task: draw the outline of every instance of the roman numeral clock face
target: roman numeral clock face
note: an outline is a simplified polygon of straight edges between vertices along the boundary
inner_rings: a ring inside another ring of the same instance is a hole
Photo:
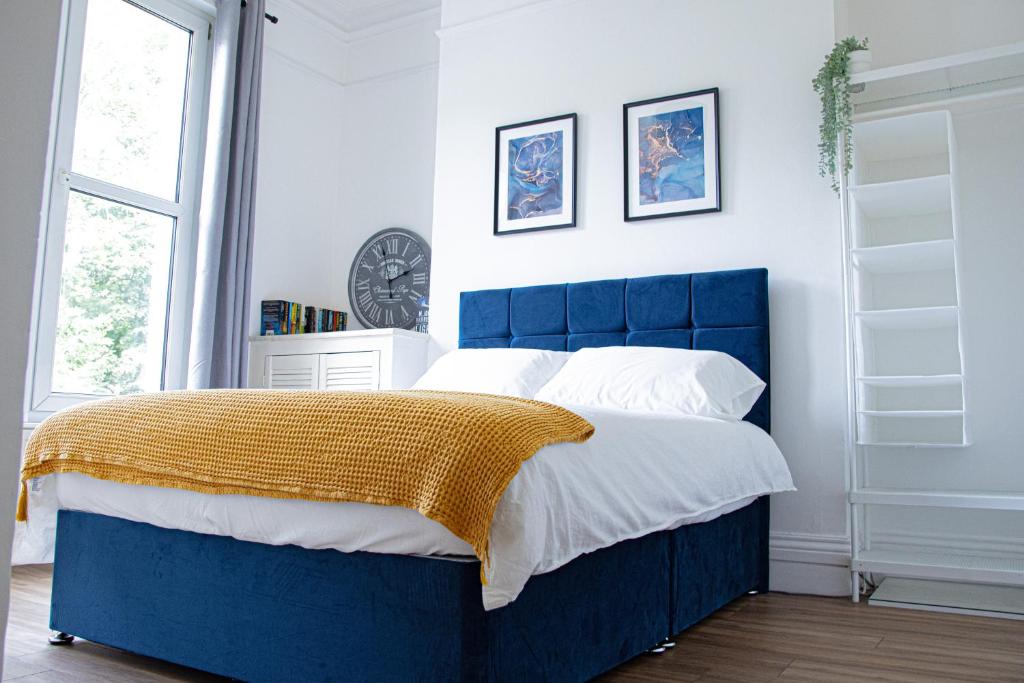
[[[385,328],[392,327],[410,329],[414,327],[418,310],[424,303],[429,290],[430,251],[426,243],[416,234],[408,230],[397,228],[390,228],[373,235],[362,247],[355,257],[349,276],[349,296],[353,312],[363,326],[369,328]]]

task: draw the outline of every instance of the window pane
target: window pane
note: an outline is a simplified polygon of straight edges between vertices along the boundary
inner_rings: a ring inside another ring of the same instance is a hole
[[[66,227],[53,375],[53,392],[109,395],[161,389],[168,290],[174,227],[172,218],[77,192],[70,192]]]
[[[72,164],[75,172],[171,200],[177,199],[178,169],[191,33],[123,0],[89,0]]]

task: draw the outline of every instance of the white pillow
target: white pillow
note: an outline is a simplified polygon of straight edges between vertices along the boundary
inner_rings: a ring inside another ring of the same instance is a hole
[[[448,352],[436,361],[411,389],[473,392],[533,398],[537,391],[554,376],[572,354],[567,352],[559,352],[520,348],[496,348],[492,349],[461,349]]]
[[[764,382],[735,358],[722,352],[654,347],[621,347],[584,348],[574,353],[561,369],[536,395],[537,400],[564,405],[579,405],[703,416],[731,420],[740,420],[748,413],[766,386]]]

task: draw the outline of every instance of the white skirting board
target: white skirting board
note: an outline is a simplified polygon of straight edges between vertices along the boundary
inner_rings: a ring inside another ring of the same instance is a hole
[[[955,613],[1011,619],[1024,620],[1024,587],[961,583],[892,577],[886,577],[868,600],[870,605]]]
[[[844,535],[810,534],[776,531],[770,535],[770,590],[776,592],[833,596],[849,595],[850,585],[850,539]]]

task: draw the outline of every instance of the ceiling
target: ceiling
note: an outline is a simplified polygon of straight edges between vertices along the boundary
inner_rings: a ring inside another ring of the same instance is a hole
[[[440,0],[292,0],[297,4],[326,22],[347,33],[361,31],[420,12],[440,7]]]

